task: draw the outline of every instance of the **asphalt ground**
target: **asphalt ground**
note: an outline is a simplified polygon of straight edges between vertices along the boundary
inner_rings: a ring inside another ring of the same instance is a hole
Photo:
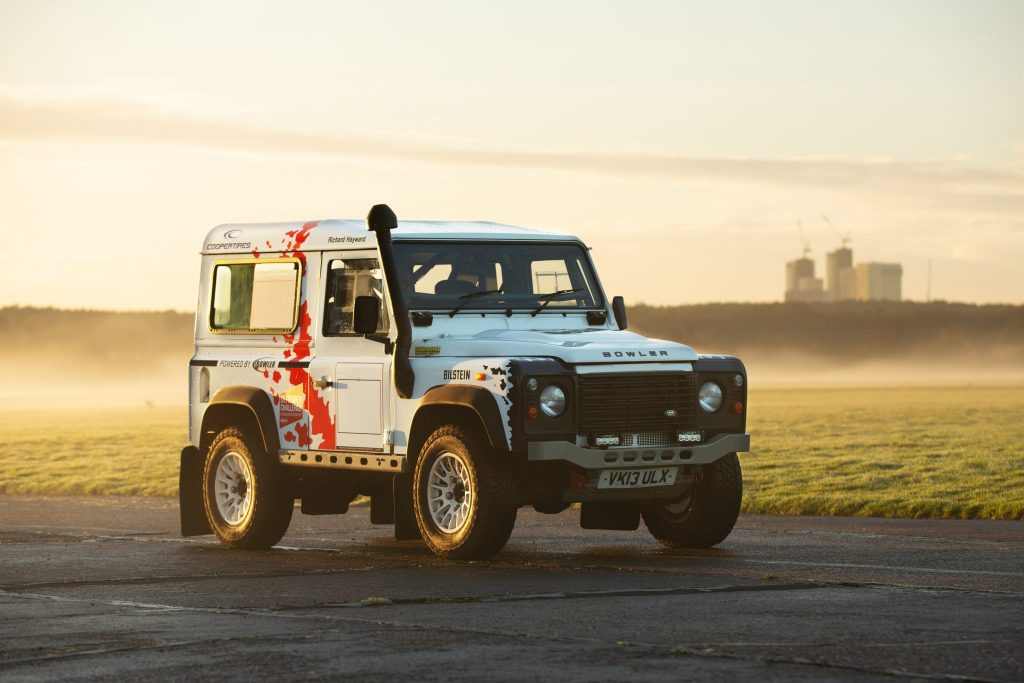
[[[549,517],[524,509],[508,547],[492,561],[453,564],[433,557],[420,542],[393,541],[390,527],[370,526],[367,507],[329,518],[296,515],[280,547],[265,552],[227,551],[209,537],[179,538],[176,502],[162,499],[0,497],[0,681],[73,680],[308,679],[462,681],[496,680],[635,681],[893,680],[900,678],[1024,681],[1024,523],[1012,522],[745,516],[721,547],[706,551],[664,550],[645,532],[582,531],[575,510]]]

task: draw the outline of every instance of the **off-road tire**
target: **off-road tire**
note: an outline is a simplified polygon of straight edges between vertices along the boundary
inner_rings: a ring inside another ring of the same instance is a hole
[[[290,483],[259,442],[244,431],[236,428],[227,428],[216,435],[207,451],[203,474],[203,497],[206,516],[214,533],[222,543],[229,547],[251,549],[266,549],[277,543],[284,535],[289,525],[293,510],[294,500]],[[244,460],[251,474],[252,486],[252,502],[248,513],[238,525],[227,522],[219,510],[215,497],[215,479],[219,462],[230,453],[235,453]]]
[[[703,467],[703,481],[693,484],[692,503],[686,512],[672,512],[671,507],[672,501],[645,504],[642,509],[642,517],[650,533],[665,546],[673,548],[709,548],[723,541],[732,531],[738,516],[742,499],[742,474],[739,459],[735,453],[731,453]]]
[[[431,434],[424,444],[416,461],[413,480],[413,504],[417,525],[426,544],[437,555],[448,559],[467,560],[486,558],[498,552],[505,546],[515,524],[517,512],[515,483],[507,467],[503,467],[490,446],[475,430],[450,424],[441,427]],[[460,528],[452,533],[444,532],[434,521],[427,502],[428,484],[431,468],[438,459],[446,453],[456,455],[467,467],[473,494],[466,520]]]

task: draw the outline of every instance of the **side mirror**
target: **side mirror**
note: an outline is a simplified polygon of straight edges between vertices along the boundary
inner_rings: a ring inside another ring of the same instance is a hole
[[[355,333],[366,335],[375,333],[379,324],[380,302],[375,296],[356,296],[353,317],[353,326]]]
[[[627,328],[627,318],[623,296],[613,296],[612,306],[613,312],[619,329],[623,330]]]

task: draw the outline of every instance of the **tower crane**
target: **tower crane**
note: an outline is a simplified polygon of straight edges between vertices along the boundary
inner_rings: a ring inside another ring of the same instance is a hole
[[[811,248],[810,241],[806,237],[803,229],[801,220],[797,218],[797,226],[802,246],[803,258],[808,258],[811,252]]]
[[[823,220],[831,227],[835,230],[841,241],[842,248],[847,249],[852,239],[851,231],[842,232],[832,223],[826,215],[822,214]]]

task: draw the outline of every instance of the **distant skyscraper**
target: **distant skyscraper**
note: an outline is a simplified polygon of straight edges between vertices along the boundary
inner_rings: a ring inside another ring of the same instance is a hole
[[[815,266],[813,260],[808,258],[800,258],[786,263],[786,292],[798,290],[798,283],[801,277],[814,277]]]
[[[842,247],[826,254],[826,278],[827,300],[834,301],[848,300],[855,298],[855,291],[852,275],[844,275],[844,269],[852,269],[853,263],[852,250],[846,247]]]
[[[824,291],[821,279],[814,277],[815,268],[813,259],[801,258],[786,263],[786,287],[785,298],[786,302],[795,301],[808,301],[819,302],[824,301]]]
[[[852,300],[856,299],[857,285],[857,268],[851,265],[840,269],[838,277],[838,293],[839,297],[836,301]]]
[[[873,263],[861,263],[856,265],[856,299],[861,300],[878,300],[901,301],[901,295],[902,265],[897,263]]]
[[[815,262],[806,256],[810,249],[805,248],[805,257],[786,262],[786,279],[785,302],[814,302],[860,300],[864,301],[877,300],[901,301],[902,265],[897,263],[862,263],[854,265],[852,250],[845,246],[826,254],[826,281],[815,277]]]

